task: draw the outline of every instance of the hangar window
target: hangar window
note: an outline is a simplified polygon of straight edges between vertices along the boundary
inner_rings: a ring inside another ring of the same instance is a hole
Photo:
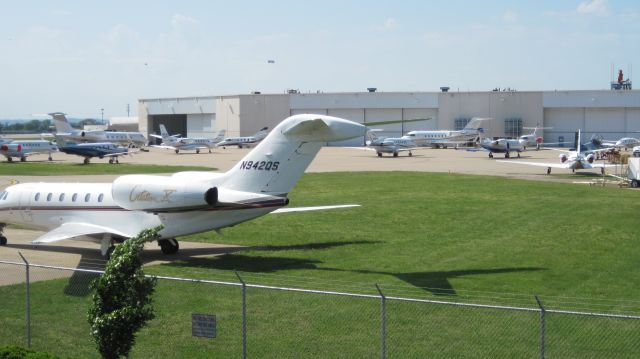
[[[517,138],[521,136],[522,134],[522,119],[520,118],[506,118],[504,124],[505,132],[505,136],[508,137],[513,138]]]
[[[464,129],[465,127],[471,119],[469,118],[456,118],[454,121],[455,130],[459,131]]]

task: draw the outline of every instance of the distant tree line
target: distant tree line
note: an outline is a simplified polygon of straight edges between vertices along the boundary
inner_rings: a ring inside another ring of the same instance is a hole
[[[55,132],[55,127],[51,119],[42,120],[34,119],[27,121],[21,121],[10,123],[4,122],[0,122],[0,133],[38,133]],[[99,120],[89,118],[71,124],[72,127],[82,129],[86,125],[96,125],[101,124]]]

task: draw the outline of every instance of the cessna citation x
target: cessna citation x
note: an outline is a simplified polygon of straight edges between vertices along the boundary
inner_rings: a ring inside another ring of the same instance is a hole
[[[365,129],[362,125],[343,119],[321,115],[303,114],[289,117],[281,122],[262,142],[231,169],[225,173],[197,172],[179,172],[169,176],[143,175],[126,175],[118,177],[111,183],[26,183],[13,185],[0,192],[0,228],[10,223],[48,231],[32,242],[39,245],[68,239],[90,240],[100,244],[102,255],[109,255],[117,242],[121,242],[145,229],[163,225],[158,243],[165,254],[177,253],[179,246],[176,237],[213,230],[218,230],[271,213],[319,210],[334,208],[353,207],[358,205],[285,208],[289,201],[287,196],[324,143],[363,136]],[[0,244],[6,244],[6,237],[1,236]]]

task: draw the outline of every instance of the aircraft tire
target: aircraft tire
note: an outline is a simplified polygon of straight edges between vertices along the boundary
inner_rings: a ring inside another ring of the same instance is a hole
[[[200,152],[200,150],[198,149],[196,149],[196,154],[199,154]]]
[[[409,152],[408,156],[411,157],[412,157],[412,152]]]
[[[21,157],[20,160],[20,162],[26,162],[26,157]]]
[[[381,152],[377,152],[377,156],[380,157],[382,157],[382,153]]]
[[[179,244],[177,240],[173,239],[164,239],[158,241],[158,245],[161,247],[161,251],[165,254],[167,255],[176,254],[179,250]]]
[[[48,159],[50,161],[54,160],[53,159],[52,156],[49,156]]]
[[[631,181],[630,186],[633,188],[638,188],[640,184],[638,181],[638,180],[635,179]],[[1,242],[1,237],[0,240]]]
[[[394,152],[393,155],[393,157],[398,157],[398,153],[396,152]]]
[[[110,158],[108,162],[110,163],[108,164],[113,164],[114,162],[112,158]]]
[[[8,244],[6,243],[8,242],[6,237],[4,236],[0,236],[0,246],[4,246]]]
[[[605,168],[603,167],[601,167],[601,174],[605,175],[603,174],[605,174]]]
[[[517,158],[520,158],[520,153],[517,153]]]
[[[176,148],[175,153],[178,154],[179,152],[178,148],[177,150]]]
[[[83,162],[85,165],[89,164],[90,162],[89,158],[85,158]]]
[[[10,162],[14,161],[13,160],[12,157],[7,157],[7,161]]]
[[[489,153],[488,157],[489,155],[489,158],[493,158],[494,157],[492,153]]]
[[[506,152],[504,158],[510,158],[510,156],[509,152]]]
[[[547,174],[550,174],[551,172],[551,167],[548,167],[547,170]]]

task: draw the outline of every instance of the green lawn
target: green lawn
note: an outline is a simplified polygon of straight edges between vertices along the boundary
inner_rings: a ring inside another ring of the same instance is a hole
[[[159,165],[149,165],[122,163],[116,165],[112,165],[107,163],[93,163],[86,165],[79,163],[39,162],[23,162],[15,161],[10,163],[6,162],[0,163],[0,176],[23,176],[74,175],[115,175],[137,173],[171,173],[179,171],[211,171],[216,170],[215,168],[199,166]]]
[[[374,284],[378,284],[387,295],[535,307],[534,293],[540,296],[547,308],[640,313],[638,285],[640,254],[635,243],[640,233],[636,216],[640,191],[451,174],[387,172],[305,174],[291,195],[291,206],[360,203],[360,208],[318,212],[270,215],[225,230],[222,237],[212,232],[181,239],[245,245],[249,249],[228,255],[148,267],[146,273],[235,281],[235,269],[250,283],[376,294]],[[248,289],[248,356],[264,358],[334,357],[372,357],[379,356],[380,304],[377,300]],[[392,301],[387,303],[387,357],[414,358],[538,357],[539,313],[475,309]],[[155,298],[158,317],[141,332],[131,357],[239,357],[241,352],[240,288],[160,281]],[[96,354],[87,333],[86,308],[89,298],[82,276],[33,284],[34,348],[74,357],[92,357]],[[597,358],[602,357],[631,358],[640,356],[636,345],[640,321],[550,315],[547,320],[547,353],[549,357]],[[0,344],[24,344],[23,286],[0,287],[1,307]],[[190,337],[190,313],[210,313],[218,316],[218,336],[215,340]]]

